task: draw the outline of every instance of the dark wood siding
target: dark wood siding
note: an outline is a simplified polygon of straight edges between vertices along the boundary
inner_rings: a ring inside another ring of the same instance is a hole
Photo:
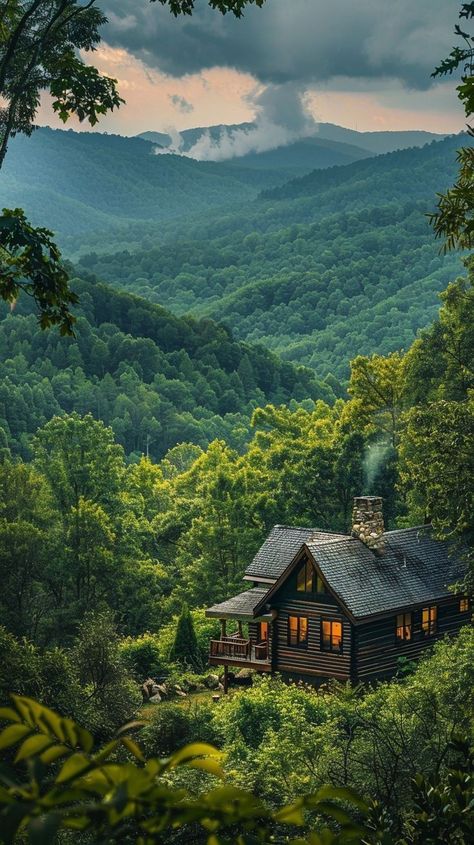
[[[351,624],[336,599],[329,591],[324,593],[306,593],[297,590],[297,573],[305,558],[303,554],[300,560],[286,580],[272,598],[271,604],[277,611],[277,617],[273,624],[272,668],[285,674],[305,677],[316,680],[334,677],[341,680],[350,678],[351,662]],[[321,619],[342,621],[343,631],[342,653],[327,652],[321,649]],[[288,616],[305,616],[308,620],[308,637],[307,648],[288,645]]]
[[[249,634],[249,638],[255,643],[259,642],[258,634],[258,630],[259,626],[257,622],[249,622],[248,627]],[[272,622],[269,622],[269,632],[268,647],[269,659],[272,660],[272,645],[274,633],[273,624]]]
[[[278,609],[278,616],[274,623],[273,669],[286,673],[295,673],[299,675],[319,676],[323,678],[333,677],[343,680],[349,678],[351,659],[351,624],[334,603],[288,599],[280,603],[272,605]],[[343,633],[342,653],[334,653],[321,650],[321,619],[336,620],[342,621]],[[288,645],[288,620],[289,616],[305,616],[308,620],[308,640],[306,648]]]
[[[390,617],[384,617],[353,628],[354,644],[354,669],[357,680],[363,681],[391,675],[397,671],[399,658],[403,656],[410,660],[416,660],[438,640],[447,634],[456,633],[462,625],[468,623],[470,613],[459,613],[459,599],[450,599],[437,603],[438,613],[437,630],[434,635],[424,636],[421,626],[421,606],[414,608],[406,608],[406,612],[413,612],[413,621],[412,640],[400,641],[396,639],[396,614]]]

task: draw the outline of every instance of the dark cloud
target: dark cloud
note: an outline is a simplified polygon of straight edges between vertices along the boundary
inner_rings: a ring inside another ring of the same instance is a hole
[[[173,95],[169,95],[169,98],[172,103],[182,114],[186,114],[190,113],[194,111],[194,106],[187,100],[183,97],[174,93]]]
[[[241,21],[215,12],[202,0],[192,18],[174,19],[166,8],[146,0],[105,0],[103,5],[109,18],[103,37],[112,45],[124,47],[148,65],[176,77],[217,66],[226,66],[250,73],[263,82],[275,84],[325,82],[341,76],[365,80],[396,79],[408,87],[422,89],[430,85],[430,74],[436,62],[449,51],[453,41],[452,33],[459,5],[442,0],[332,0],[268,0],[263,9],[249,8]]]

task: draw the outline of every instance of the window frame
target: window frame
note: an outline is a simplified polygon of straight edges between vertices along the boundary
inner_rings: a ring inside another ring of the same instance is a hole
[[[428,637],[434,636],[437,632],[438,628],[438,605],[432,605],[421,608],[421,629],[423,636]],[[427,615],[425,619],[425,614]]]
[[[409,611],[407,612],[403,612],[396,615],[395,626],[396,641],[399,643],[404,642],[411,642],[413,639],[413,612]],[[407,617],[409,618],[409,622],[407,624]],[[408,636],[405,634],[408,630]],[[400,636],[399,632],[403,632]]]
[[[470,611],[470,601],[468,597],[462,597],[459,601],[459,612],[462,613],[466,613]]]
[[[322,617],[320,621],[320,650],[327,653],[331,653],[341,655],[343,654],[344,635],[343,622],[342,618],[329,619]],[[333,629],[333,625],[340,625],[340,637],[339,646],[335,647],[333,640],[334,636]],[[329,634],[329,646],[325,645],[326,639],[324,633],[324,625],[328,623],[330,627]]]
[[[308,617],[303,615],[289,614],[287,620],[287,645],[292,648],[304,650],[308,649],[309,629],[309,621]],[[296,642],[291,642],[291,627],[290,620],[297,620],[296,627]],[[304,620],[306,629],[305,634],[305,639],[301,641],[301,620]]]

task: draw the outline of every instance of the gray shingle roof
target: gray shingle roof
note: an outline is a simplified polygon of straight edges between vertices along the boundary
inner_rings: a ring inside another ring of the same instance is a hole
[[[447,587],[463,577],[464,565],[460,558],[450,557],[448,544],[434,539],[429,526],[385,532],[385,551],[378,557],[359,540],[348,536],[340,543],[307,543],[308,547],[330,586],[356,619],[426,602],[433,602],[451,595]]]
[[[261,602],[269,590],[269,587],[254,587],[234,597],[213,606],[206,610],[206,615],[218,618],[229,618],[246,620],[254,618],[254,610]]]
[[[337,537],[342,537],[346,535],[334,535],[328,532],[321,532],[316,529],[310,528],[275,525],[245,572],[245,577],[259,579],[259,577],[275,581],[281,576],[304,543],[312,538],[316,542],[318,538],[322,541]]]

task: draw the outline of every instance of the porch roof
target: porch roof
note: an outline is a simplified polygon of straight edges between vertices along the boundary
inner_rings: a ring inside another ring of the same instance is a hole
[[[241,593],[225,601],[211,607],[206,610],[206,616],[221,619],[234,619],[242,621],[249,621],[255,619],[254,612],[256,607],[261,604],[270,589],[270,585],[267,587],[255,587]],[[270,610],[267,614],[263,609],[256,618],[266,620],[270,620],[274,617]]]

